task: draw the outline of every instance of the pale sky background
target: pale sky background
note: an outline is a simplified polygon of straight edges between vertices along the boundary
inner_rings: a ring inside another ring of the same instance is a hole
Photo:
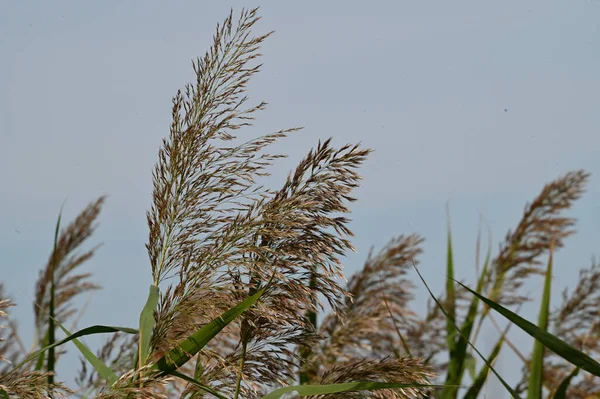
[[[0,277],[19,306],[13,310],[27,343],[31,342],[32,304],[35,281],[50,252],[56,216],[65,198],[65,221],[75,216],[87,203],[102,194],[109,194],[94,241],[105,243],[86,268],[105,289],[93,295],[80,327],[96,324],[135,326],[150,283],[150,269],[144,246],[147,236],[145,213],[150,204],[151,173],[162,138],[168,134],[171,100],[177,89],[193,79],[190,59],[203,54],[211,42],[215,27],[230,11],[260,5],[263,18],[254,33],[277,31],[263,46],[263,70],[250,84],[251,99],[270,103],[253,128],[239,134],[254,135],[302,125],[306,130],[282,141],[276,148],[291,156],[278,164],[270,183],[277,188],[287,173],[318,140],[334,136],[335,145],[358,141],[375,150],[362,170],[364,180],[351,216],[358,254],[346,258],[348,276],[360,267],[371,245],[382,246],[394,235],[418,232],[427,238],[420,268],[437,293],[443,288],[446,231],[445,204],[450,202],[458,276],[474,282],[474,247],[481,213],[492,228],[494,250],[544,184],[566,172],[582,168],[592,173],[590,188],[570,214],[579,218],[578,232],[555,257],[556,294],[575,283],[579,268],[589,266],[591,257],[599,252],[600,222],[600,1],[401,1],[205,2],[196,0],[171,2],[149,1],[0,1],[0,250],[1,262]],[[517,377],[521,364],[508,354],[498,364],[498,370],[510,379]],[[419,287],[416,309],[422,309],[428,296]],[[78,361],[58,369],[69,376],[78,365]],[[526,317],[535,317],[537,304],[523,309]],[[528,350],[531,341],[517,334]],[[492,344],[480,344],[486,352]]]

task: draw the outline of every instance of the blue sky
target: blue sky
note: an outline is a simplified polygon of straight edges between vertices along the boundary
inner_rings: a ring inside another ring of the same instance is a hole
[[[150,204],[151,173],[162,138],[168,134],[171,99],[177,89],[193,79],[190,60],[208,49],[215,26],[230,10],[260,5],[263,18],[255,32],[277,31],[262,47],[264,67],[250,86],[251,98],[270,102],[253,127],[240,134],[256,135],[298,125],[306,128],[276,146],[291,157],[278,163],[271,180],[274,188],[317,141],[333,136],[336,144],[359,141],[375,150],[361,171],[364,177],[352,215],[357,253],[346,257],[347,275],[358,269],[372,244],[381,247],[394,235],[418,232],[427,238],[420,268],[436,291],[444,284],[445,206],[449,200],[453,225],[458,276],[473,281],[475,240],[481,213],[492,229],[494,250],[509,229],[517,223],[524,207],[550,179],[582,167],[593,174],[588,190],[570,214],[579,218],[578,233],[556,257],[556,293],[576,281],[578,268],[589,266],[600,236],[600,74],[600,3],[596,1],[568,1],[491,2],[463,1],[442,2],[374,1],[289,2],[115,1],[0,2],[0,175],[3,189],[0,198],[0,277],[20,306],[13,311],[23,327],[27,343],[31,338],[33,284],[50,251],[55,219],[65,198],[65,217],[70,218],[100,194],[109,194],[95,239],[104,243],[96,258],[86,266],[105,290],[94,294],[80,326],[97,323],[127,325],[135,324],[150,282],[150,269],[144,247],[147,236],[145,213]],[[521,365],[509,355],[498,364],[510,377]],[[416,306],[422,308],[427,297],[421,288]],[[534,306],[525,309],[526,315],[534,316]]]

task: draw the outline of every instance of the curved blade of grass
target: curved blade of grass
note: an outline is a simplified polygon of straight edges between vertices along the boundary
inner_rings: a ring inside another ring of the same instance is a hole
[[[139,356],[139,350],[135,351],[132,365],[132,369],[136,369],[138,366],[139,360],[138,362]]]
[[[122,327],[105,326],[99,325],[89,327],[85,328],[77,332],[72,334],[65,338],[53,344],[48,345],[35,352],[30,355],[17,365],[11,371],[11,373],[25,364],[30,361],[37,357],[42,353],[48,350],[52,347],[58,346],[83,336],[107,333],[119,332],[123,332],[131,334],[137,334],[138,330],[130,328]]]
[[[493,367],[491,364],[482,354],[471,342],[467,340],[467,342],[490,369],[498,379],[503,385],[507,391],[511,394],[514,399],[521,399],[521,398],[516,391],[512,389]],[[416,265],[413,261],[413,266],[421,280],[425,286],[430,295],[433,299],[444,315],[447,317],[447,313],[446,311],[431,290],[416,266]],[[462,334],[458,326],[454,325],[459,334]],[[462,285],[461,283],[455,280],[458,283]]]
[[[543,369],[544,353],[545,347],[539,340],[535,340],[532,355],[528,385],[528,399],[542,399],[543,383]],[[538,328],[546,333],[548,323],[550,304],[552,274],[554,242],[552,242],[550,247],[548,264],[545,279],[543,295],[538,318]]]
[[[45,352],[42,352],[38,358],[37,362],[36,363],[35,370],[38,371],[42,370],[44,364],[45,358]],[[48,345],[48,337],[49,331],[47,331],[45,336],[41,343],[40,347],[44,347]]]
[[[467,354],[467,350],[469,346],[469,340],[471,337],[477,316],[478,316],[479,301],[478,297],[474,297],[469,306],[468,312],[458,335],[454,353],[455,355],[456,367],[458,371],[458,376],[455,382],[450,381],[446,381],[448,384],[453,383],[457,383],[456,381],[462,381],[465,367],[464,364]],[[488,250],[484,262],[483,267],[478,280],[477,288],[478,293],[482,291],[491,257],[491,246],[488,246]],[[457,393],[454,393],[455,398]]]
[[[260,398],[261,399],[278,399],[283,395],[287,393],[296,392],[300,397],[316,395],[324,395],[345,392],[386,389],[401,388],[440,388],[440,385],[394,383],[372,382],[353,382],[349,383],[344,383],[321,385],[303,385],[283,387],[276,390]]]
[[[473,383],[463,397],[463,399],[477,399],[481,390],[483,387],[488,376],[490,370],[488,366],[485,364],[477,375],[473,380]],[[498,342],[491,353],[488,360],[491,365],[494,362],[498,355],[502,346],[502,342]]]
[[[8,394],[5,390],[0,389],[0,398],[3,399],[10,399],[9,395]]]
[[[411,352],[408,344],[404,338],[393,315],[389,305],[386,298],[385,293],[382,298],[386,307],[389,316],[393,323],[396,333],[400,340],[404,350],[408,356],[412,358],[413,356]],[[392,347],[393,351],[398,358],[402,357],[401,356],[398,350],[393,346]]]
[[[86,359],[94,368],[102,378],[103,378],[112,386],[118,379],[118,378],[114,371],[107,366],[90,350],[82,343],[77,339],[72,339],[72,340],[82,354]],[[72,335],[62,324],[55,320],[56,324],[63,330],[63,332],[69,336]]]
[[[488,376],[490,370],[487,364],[485,364],[475,378],[473,378],[473,383],[463,397],[463,399],[477,399],[481,390],[483,387]],[[493,364],[499,354],[504,342],[506,336],[512,324],[509,324],[505,329],[488,357],[488,363]]]
[[[203,348],[215,336],[224,328],[236,318],[258,301],[265,291],[269,284],[267,285],[234,307],[228,310],[181,342],[174,348],[170,350],[151,367],[151,370],[159,370],[166,374],[169,374],[176,370],[187,362]]]
[[[486,289],[490,282],[488,278],[487,271],[491,261],[492,247],[492,236],[490,227],[488,225],[488,248],[486,257],[484,263],[483,269],[480,275],[477,288],[477,292],[482,292]],[[476,303],[476,314],[479,318],[474,332],[467,337],[472,338],[473,341],[477,341],[480,332],[484,321],[488,314],[488,308],[485,306],[480,314],[478,310],[479,300],[477,297],[472,297],[472,305]],[[471,326],[472,329],[475,326]]]
[[[472,290],[463,284],[457,281],[458,283],[474,295],[478,297],[490,307],[518,326],[522,330],[535,339],[539,341],[546,347],[558,355],[572,364],[596,376],[600,376],[600,364],[588,355],[578,350],[559,338],[547,332],[542,330],[532,323],[493,301],[483,296]]]
[[[191,384],[207,392],[220,399],[228,399],[227,397],[210,387],[202,384],[194,379],[182,373],[180,373],[176,371],[173,371],[169,374],[175,376],[182,379]]]
[[[150,343],[153,330],[155,324],[154,313],[158,304],[159,296],[159,287],[155,285],[150,285],[148,298],[144,307],[140,315],[139,330],[138,358],[139,363],[138,367],[142,368],[147,362],[150,347]]]
[[[465,369],[468,371],[470,376],[472,380],[475,380],[476,376],[476,360],[471,354],[467,353],[464,364]]]
[[[570,374],[562,380],[559,386],[552,397],[554,399],[566,399],[566,396],[567,390],[573,378],[579,374],[580,368],[574,368]]]
[[[441,399],[452,399],[456,397],[458,388],[450,387],[454,384],[459,384],[462,376],[462,369],[464,366],[466,352],[459,358],[456,352],[456,331],[455,327],[456,323],[456,297],[454,279],[454,266],[453,261],[452,238],[449,211],[447,207],[447,230],[447,258],[446,273],[450,278],[446,279],[446,298],[445,305],[447,314],[446,321],[446,340],[448,348],[449,361],[446,381],[446,385],[441,394]]]
[[[194,374],[193,378],[196,380],[197,380],[201,379],[202,375],[204,372],[204,365],[199,355],[196,359],[196,362],[194,370]]]

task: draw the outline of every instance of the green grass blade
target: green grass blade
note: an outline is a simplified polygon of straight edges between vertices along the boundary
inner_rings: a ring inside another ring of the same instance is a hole
[[[234,307],[228,310],[181,342],[174,348],[169,351],[152,366],[152,370],[159,370],[166,374],[169,374],[176,370],[187,362],[203,348],[215,336],[224,328],[236,318],[253,305],[254,305],[263,294],[268,286],[267,285]]]
[[[441,399],[452,399],[456,397],[458,388],[453,385],[460,384],[465,360],[466,352],[459,356],[456,351],[456,300],[456,296],[454,280],[454,268],[450,219],[448,211],[447,251],[447,256],[446,275],[451,278],[446,279],[446,298],[445,305],[447,314],[446,321],[446,340],[448,348],[449,359],[447,376],[446,381],[446,387],[442,392]]]
[[[382,299],[386,307],[389,316],[392,321],[395,331],[400,340],[404,350],[407,355],[412,358],[413,356],[411,352],[408,344],[402,334],[400,330],[388,303],[385,295],[382,295]],[[400,358],[401,356],[400,352],[392,345],[392,349],[397,357]]]
[[[465,399],[477,399],[481,390],[483,387],[488,376],[490,370],[487,363],[492,364],[495,360],[499,354],[504,342],[506,336],[512,324],[509,324],[505,329],[488,357],[488,361],[482,368],[475,378],[473,378],[473,383],[469,389],[462,398]]]
[[[466,360],[467,352],[469,345],[469,340],[471,337],[477,316],[478,316],[479,301],[478,297],[474,297],[470,304],[463,324],[456,340],[457,342],[454,350],[456,362],[456,367],[459,373],[457,380],[462,382],[462,378],[465,368],[464,361]],[[477,287],[477,292],[482,292],[484,284],[491,258],[491,246],[489,246],[484,262],[483,267],[478,280]],[[454,390],[448,388],[444,390],[453,392]],[[442,397],[449,394],[443,391]],[[452,382],[447,380],[446,382],[449,384]]]
[[[0,399],[10,399],[9,395],[8,394],[5,390],[1,389],[0,390]]]
[[[138,362],[139,356],[139,350],[138,350],[134,352],[134,357],[132,365],[132,369],[136,369],[138,366],[139,360]]]
[[[459,282],[458,283],[474,295],[478,297],[490,307],[518,326],[522,330],[535,339],[539,341],[546,347],[558,355],[572,364],[596,376],[600,376],[600,364],[588,355],[578,350],[559,338],[539,328],[534,324],[523,318],[511,311],[491,300],[481,295]]]
[[[484,385],[490,370],[486,363],[482,368],[477,375],[473,380],[473,383],[463,397],[463,399],[478,399],[480,392]],[[491,353],[488,359],[488,363],[492,364],[497,357],[499,353],[502,346],[502,342],[498,342]]]
[[[202,384],[196,380],[184,374],[180,373],[176,371],[173,371],[169,374],[175,376],[182,379],[191,384],[207,392],[220,399],[228,399],[227,397],[210,387],[203,384]]]
[[[35,352],[30,355],[17,365],[14,368],[11,372],[19,368],[28,362],[36,358],[42,353],[48,350],[52,347],[58,346],[83,336],[107,333],[119,332],[123,332],[131,334],[137,334],[139,330],[123,327],[119,327],[96,325],[89,327],[85,328],[77,332],[72,334],[65,338],[53,344],[48,345]]]
[[[43,366],[44,366],[45,356],[45,352],[42,352],[38,358],[37,362],[36,363],[35,370],[38,371],[42,370]],[[47,331],[45,336],[41,343],[40,347],[44,347],[48,345],[48,337],[49,331]]]
[[[287,393],[296,392],[300,397],[316,395],[324,395],[344,392],[348,392],[369,390],[369,391],[382,389],[405,388],[438,388],[442,387],[438,385],[395,383],[371,382],[352,382],[346,383],[320,385],[303,385],[283,387],[276,390],[260,398],[261,399],[278,399],[283,395]]]
[[[488,272],[488,268],[491,262],[492,248],[492,237],[490,229],[488,225],[488,249],[483,268],[479,277],[477,288],[477,292],[482,293],[490,284]],[[473,296],[471,305],[475,304],[475,314],[479,319],[474,333],[470,332],[467,336],[474,341],[476,341],[484,321],[488,313],[487,307],[484,307],[483,311],[479,314],[479,299]],[[475,321],[474,319],[470,328],[474,328]],[[466,322],[463,328],[467,327]]]
[[[138,368],[142,368],[147,362],[149,353],[152,334],[155,323],[154,315],[159,299],[159,287],[155,285],[151,285],[149,289],[149,294],[145,305],[140,315],[139,330],[138,360],[139,362]]]
[[[485,363],[503,385],[507,391],[511,394],[514,399],[521,399],[517,392],[513,390],[499,374],[482,354],[471,342],[467,340],[468,343],[478,355]],[[425,286],[428,292],[444,315],[447,316],[447,313],[441,304],[435,296],[431,290],[416,266],[413,261],[413,266],[421,280]],[[455,329],[461,334],[459,327],[455,325]],[[457,283],[462,284],[457,281]]]
[[[579,368],[574,368],[570,374],[562,380],[559,386],[552,397],[554,399],[566,399],[566,396],[567,390],[570,384],[572,379],[576,376],[577,376],[580,370]]]
[[[200,357],[197,357],[196,362],[196,364],[194,370],[194,376],[193,378],[197,380],[200,379],[200,378],[204,372],[204,366],[202,362]]]
[[[117,375],[96,356],[82,343],[77,339],[72,339],[73,343],[75,344],[87,361],[91,364],[101,377],[107,381],[109,385],[113,385],[118,379]],[[71,336],[72,335],[62,324],[55,320],[56,324],[60,327],[67,336]]]
[[[544,354],[545,346],[539,341],[535,339],[532,355],[528,385],[528,399],[542,399],[543,383],[543,368]],[[552,279],[553,257],[553,250],[554,244],[551,245],[545,280],[543,295],[538,318],[538,328],[544,332],[547,330],[550,307],[551,285]]]
[[[471,378],[473,381],[476,377],[476,360],[471,354],[467,353],[465,357],[464,366],[466,371],[467,370],[468,371]]]

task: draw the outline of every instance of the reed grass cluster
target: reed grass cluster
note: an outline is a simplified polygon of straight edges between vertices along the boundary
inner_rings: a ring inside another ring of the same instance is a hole
[[[445,293],[433,297],[426,315],[411,310],[417,285],[407,276],[418,264],[424,238],[416,234],[395,236],[378,252],[371,251],[362,269],[343,284],[341,256],[352,249],[348,215],[360,177],[357,171],[371,151],[352,144],[334,148],[330,139],[321,142],[305,156],[278,189],[270,189],[256,183],[282,155],[267,152],[268,146],[300,129],[285,129],[258,137],[236,136],[238,130],[251,124],[258,112],[266,108],[265,102],[251,104],[245,90],[250,79],[260,70],[259,47],[272,33],[254,36],[252,31],[259,19],[256,8],[229,15],[217,28],[211,48],[192,64],[197,79],[174,96],[169,136],[164,139],[153,174],[152,207],[147,213],[149,232],[147,246],[152,284],[135,328],[97,325],[71,333],[64,326],[78,316],[76,297],[99,288],[79,267],[93,256],[98,246],[83,251],[94,231],[105,197],[93,201],[65,228],[58,217],[53,250],[38,279],[34,301],[35,339],[32,351],[24,346],[7,311],[13,304],[0,284],[0,317],[5,328],[0,331],[0,398],[38,398],[71,396],[83,398],[274,398],[298,396],[316,398],[476,398],[481,396],[492,372],[497,375],[513,398],[588,398],[600,395],[598,353],[600,302],[600,268],[595,264],[581,272],[579,285],[565,294],[561,306],[550,312],[549,304],[553,254],[573,232],[574,220],[562,215],[582,195],[589,176],[583,170],[567,174],[546,185],[526,209],[516,228],[508,233],[495,257],[489,249],[474,288],[454,280],[452,237],[449,225]],[[531,354],[520,353],[503,332],[491,353],[483,355],[474,346],[484,321],[494,321],[498,312],[535,339]],[[524,281],[545,275],[545,288],[537,326],[510,310],[531,299],[521,293]],[[492,366],[504,345],[517,352],[523,363],[523,379],[510,386]],[[67,388],[54,373],[70,341],[81,352],[82,360],[75,387]],[[93,334],[109,334],[105,343],[95,354],[77,338]]]

